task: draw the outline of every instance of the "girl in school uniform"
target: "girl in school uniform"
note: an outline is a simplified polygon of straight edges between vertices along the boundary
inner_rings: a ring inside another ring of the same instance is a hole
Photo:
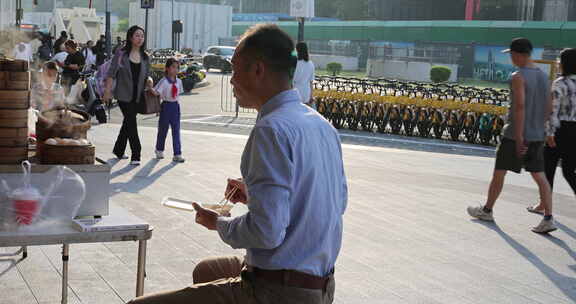
[[[179,69],[179,62],[174,58],[169,58],[165,65],[165,77],[161,79],[153,89],[153,94],[160,96],[162,101],[161,106],[161,110],[159,118],[157,140],[155,153],[158,159],[164,158],[163,154],[169,126],[172,131],[172,140],[174,153],[173,162],[183,162],[186,160],[182,157],[180,137],[180,115],[179,96],[183,91],[182,81],[177,76]]]

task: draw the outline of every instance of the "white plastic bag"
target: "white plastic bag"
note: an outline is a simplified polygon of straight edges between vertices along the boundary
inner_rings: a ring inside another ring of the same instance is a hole
[[[83,80],[78,79],[74,85],[73,84],[68,95],[66,98],[66,104],[70,105],[80,103],[82,103],[82,98],[81,94],[85,87],[85,84]]]
[[[3,195],[0,196],[0,230],[10,230],[27,229],[50,221],[69,220],[75,217],[85,197],[85,185],[83,179],[72,170],[64,166],[57,166],[44,173],[32,176],[30,162],[26,161],[22,163],[23,170],[21,183],[11,184],[2,179],[2,189]]]

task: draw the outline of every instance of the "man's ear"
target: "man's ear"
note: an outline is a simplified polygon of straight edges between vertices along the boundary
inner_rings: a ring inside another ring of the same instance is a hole
[[[266,67],[263,61],[256,61],[254,65],[255,73],[257,78],[259,79],[263,79],[263,78],[266,73]]]

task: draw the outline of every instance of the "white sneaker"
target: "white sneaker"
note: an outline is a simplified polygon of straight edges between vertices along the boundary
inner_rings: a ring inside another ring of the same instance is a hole
[[[549,220],[542,219],[538,226],[533,227],[531,230],[536,233],[544,234],[557,230],[557,227],[556,227],[553,219]]]
[[[158,159],[162,159],[164,158],[163,151],[160,151],[156,150],[155,152],[157,160]]]
[[[493,212],[488,213],[484,211],[483,206],[479,206],[475,207],[469,206],[467,209],[468,214],[472,217],[476,218],[480,220],[493,222],[494,220],[493,216]]]
[[[185,162],[185,159],[180,155],[176,155],[173,157],[173,161],[176,162],[181,163]]]
[[[138,160],[134,160],[130,162],[130,165],[137,166],[141,165],[140,164],[140,161]]]

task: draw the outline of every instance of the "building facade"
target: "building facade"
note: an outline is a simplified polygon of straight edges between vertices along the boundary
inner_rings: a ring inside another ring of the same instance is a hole
[[[196,52],[200,50],[205,51],[207,47],[218,44],[220,38],[230,37],[232,26],[232,6],[202,4],[196,3],[174,1],[174,7],[172,7],[172,2],[168,0],[160,1],[156,0],[155,8],[149,10],[147,48],[152,49],[172,48],[172,25],[171,20],[181,20],[183,23],[183,30],[179,41],[180,49],[184,48],[188,48],[192,49]],[[145,27],[145,10],[140,8],[140,3],[132,2],[130,5],[129,24]]]
[[[12,0],[0,0],[0,31],[2,31],[6,30],[15,25],[16,19],[16,2]]]
[[[466,19],[467,4],[473,4],[473,20],[482,20],[555,21],[559,22],[576,21],[576,0],[432,0],[345,0],[349,1],[356,1],[366,9],[370,14],[351,19],[392,20],[462,20]],[[221,4],[233,6],[235,13],[289,13],[290,0],[220,0]],[[325,2],[316,0],[318,17],[339,17],[337,16],[324,16],[319,6]]]

